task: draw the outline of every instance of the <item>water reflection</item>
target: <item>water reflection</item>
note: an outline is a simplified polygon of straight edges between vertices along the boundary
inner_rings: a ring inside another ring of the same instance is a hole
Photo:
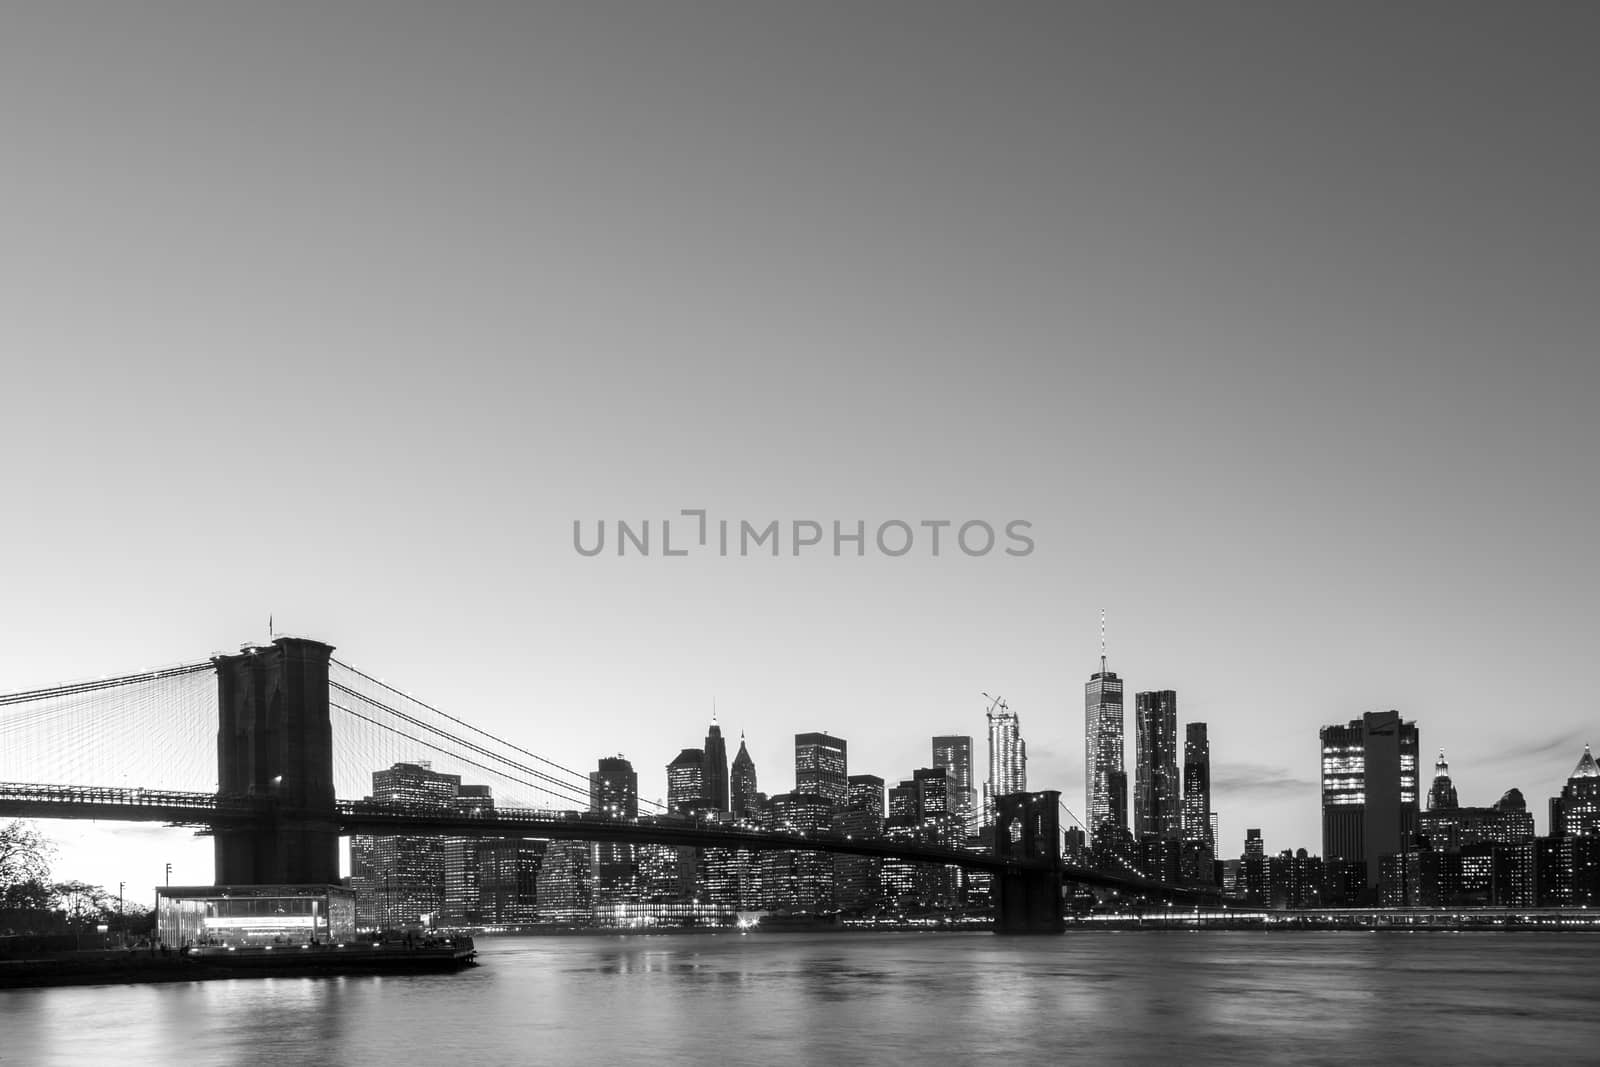
[[[384,1065],[431,1061],[603,1063],[692,1060],[784,1064],[880,1062],[932,1057],[942,1062],[1437,1063],[1588,1061],[1597,1035],[1590,1004],[1592,938],[1546,934],[1439,934],[1096,932],[1041,939],[994,937],[986,934],[720,935],[484,939],[484,966],[458,975],[225,981],[157,986],[73,988],[0,993],[5,1029],[0,1061],[36,1065],[95,1063],[318,1064]]]

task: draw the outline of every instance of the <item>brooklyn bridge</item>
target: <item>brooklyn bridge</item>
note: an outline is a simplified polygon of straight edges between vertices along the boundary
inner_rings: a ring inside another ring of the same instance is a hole
[[[153,670],[0,696],[0,817],[140,821],[194,828],[213,837],[218,885],[338,884],[340,836],[392,834],[565,840],[854,855],[988,872],[995,888],[995,930],[1040,934],[1064,928],[1063,891],[1074,886],[1117,890],[1169,905],[1214,909],[1228,905],[1215,891],[1154,881],[1131,869],[1110,871],[1063,862],[1061,800],[1055,790],[998,797],[989,848],[981,851],[825,830],[705,822],[684,816],[615,817],[589,810],[589,777],[430,705],[333,657],[333,646],[305,638],[283,637],[239,652]],[[372,769],[426,754],[499,782],[519,804],[467,811],[360,798]]]

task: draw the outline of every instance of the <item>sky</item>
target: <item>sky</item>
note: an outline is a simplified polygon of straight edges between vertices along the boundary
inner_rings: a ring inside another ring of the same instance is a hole
[[[1538,822],[1600,723],[1590,693],[1595,623],[1600,300],[1594,271],[1598,16],[1578,4],[473,4],[19,5],[0,15],[0,512],[0,693],[203,657],[278,630],[327,640],[341,659],[571,767],[621,751],[659,798],[671,756],[702,739],[714,701],[733,753],[743,730],[766,792],[792,788],[792,734],[823,729],[849,740],[850,770],[896,780],[929,763],[932,734],[984,736],[985,691],[1005,697],[1028,743],[1028,784],[1083,807],[1083,684],[1097,667],[1102,609],[1112,670],[1134,691],[1176,689],[1180,722],[1208,722],[1223,855],[1260,826],[1268,849],[1320,848],[1317,728],[1392,707],[1419,725],[1425,765],[1443,747],[1464,805],[1522,788]],[[1030,554],[848,554],[650,556],[576,553],[573,526],[680,519],[683,508],[755,524],[953,521],[1029,522]],[[176,856],[180,883],[208,882],[209,845],[175,830],[54,823],[58,876],[154,885]]]

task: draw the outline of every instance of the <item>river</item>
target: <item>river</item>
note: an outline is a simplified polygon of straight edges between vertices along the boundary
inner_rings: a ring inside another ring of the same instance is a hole
[[[59,1064],[338,1065],[471,1064],[822,1063],[1277,1064],[1571,1064],[1600,1061],[1600,936],[1539,933],[1128,932],[1071,932],[1060,937],[1004,938],[984,933],[786,933],[480,938],[482,965],[457,975],[238,980],[156,985],[0,991],[0,1064],[36,1067]]]

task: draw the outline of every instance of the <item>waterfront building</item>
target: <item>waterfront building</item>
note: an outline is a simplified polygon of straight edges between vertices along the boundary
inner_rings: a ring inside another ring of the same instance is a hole
[[[885,817],[885,781],[876,775],[851,775],[848,780],[849,792],[845,808],[834,819],[834,830],[856,839],[871,839],[883,836]],[[875,911],[882,903],[881,860],[875,857],[842,855],[833,856],[836,902],[841,910],[861,913]]]
[[[1344,726],[1328,725],[1320,732],[1323,823],[1323,855],[1326,863],[1362,861],[1369,893],[1375,898],[1381,878],[1381,857],[1409,850],[1417,825],[1419,792],[1418,779],[1418,734],[1415,724],[1403,721],[1397,711],[1370,712]]]
[[[833,905],[833,863],[830,855],[813,851],[769,851],[762,853],[762,885],[767,907],[812,913],[829,910]],[[811,833],[830,829],[835,811],[835,802],[828,797],[796,791],[772,796],[767,803],[765,825],[770,829],[786,833]]]
[[[540,920],[548,923],[587,924],[593,916],[593,860],[589,844],[584,842],[556,840],[548,844],[541,865],[536,874],[536,912]]]
[[[730,775],[730,810],[737,819],[749,820],[756,818],[760,804],[756,768],[746,746],[744,735],[741,731],[739,750],[734,759]]]
[[[382,927],[391,928],[438,916],[443,909],[445,890],[445,839],[435,835],[400,834],[396,835],[352,835],[350,847],[351,867],[350,886],[355,895],[357,924],[365,928]],[[373,772],[373,792],[365,799],[406,806],[414,810],[450,811],[455,807],[461,784],[459,775],[435,773],[430,761],[396,762],[391,767]]]
[[[477,925],[483,922],[483,849],[487,841],[478,837],[449,836],[442,839],[443,879],[443,901],[439,917],[443,923],[453,925]],[[491,788],[485,785],[464,784],[459,786],[454,805],[456,812],[466,815],[493,814],[494,806]]]
[[[823,798],[836,810],[843,807],[848,797],[848,765],[846,740],[826,734],[813,732],[795,734],[795,793]]]
[[[1248,903],[1264,907],[1268,901],[1268,874],[1264,850],[1264,842],[1259,828],[1249,828],[1246,834],[1244,854],[1241,858],[1241,876],[1243,895]]]

